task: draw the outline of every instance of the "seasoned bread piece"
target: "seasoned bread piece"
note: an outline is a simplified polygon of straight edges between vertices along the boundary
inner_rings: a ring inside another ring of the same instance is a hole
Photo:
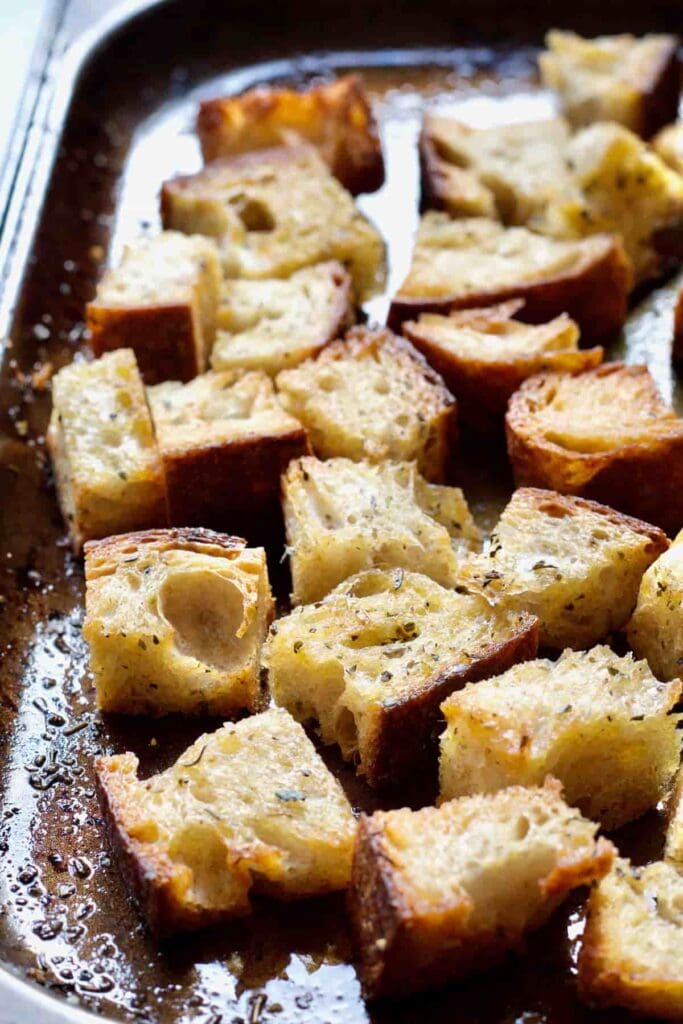
[[[497,791],[511,785],[541,785],[548,774],[561,781],[566,800],[608,830],[618,828],[656,805],[664,795],[678,767],[680,755],[679,716],[670,713],[681,694],[681,682],[657,682],[645,661],[634,662],[632,655],[618,656],[602,645],[585,652],[564,651],[558,661],[538,660],[516,666],[496,678],[471,684],[450,696],[441,707],[448,726],[441,738],[440,789],[442,799]]]
[[[492,606],[483,592],[468,594],[446,589],[424,575],[398,569],[363,571],[340,585],[317,604],[301,606],[275,624],[265,645],[264,657],[274,698],[299,720],[317,719],[324,743],[337,743],[345,759],[359,761],[359,769],[371,786],[402,783],[436,764],[435,730],[440,719],[439,706],[445,697],[468,681],[486,677],[504,670],[515,662],[536,656],[538,626],[534,617]]]
[[[408,461],[416,460],[421,473],[429,480],[440,481],[446,478],[456,439],[457,409],[455,400],[421,355],[406,341],[385,330],[374,331],[359,327],[348,332],[345,339],[327,346],[317,358],[278,375],[276,384],[281,402],[307,429],[313,449],[322,458],[338,456],[375,463],[387,460]]]
[[[585,126],[597,121],[617,122],[646,138],[677,117],[680,85],[680,68],[677,54],[678,40],[675,36],[648,34],[641,38],[626,34],[587,39],[568,31],[551,30],[546,36],[547,51],[540,55],[539,64],[542,83],[558,93],[563,111],[574,127]]]
[[[135,244],[127,247],[119,265],[107,271],[98,285],[95,298],[86,306],[86,320],[91,336],[91,344],[96,356],[113,349],[130,348],[135,352],[141,372],[147,385],[170,379],[189,380],[206,369],[216,327],[216,316],[221,280],[221,267],[217,248],[211,240],[197,235],[189,236],[173,231],[166,231],[154,237],[139,239]]]
[[[177,177],[162,185],[161,208],[163,227],[213,236],[220,242],[226,276],[256,279],[288,277],[295,271],[331,258],[347,266],[353,280],[357,301],[364,301],[383,289],[385,276],[384,243],[376,230],[356,207],[351,196],[332,175],[316,151],[308,146],[292,146],[259,151],[214,161],[196,174]]]
[[[524,299],[511,299],[504,303],[486,308],[454,311],[446,316],[434,313],[424,313],[416,320],[403,323],[403,332],[442,377],[447,386],[458,398],[460,419],[477,429],[488,431],[501,429],[509,398],[527,378],[544,370],[561,370],[574,372],[599,365],[604,357],[601,346],[578,352],[579,330],[577,324],[564,313],[545,323],[537,325],[525,324],[513,318],[524,308]]]
[[[667,538],[660,530],[597,503],[542,490],[523,488],[515,491],[480,556],[474,556],[462,569],[460,575],[464,585],[475,584],[484,588],[487,595],[513,609],[524,609],[539,617],[541,645],[560,649],[589,647],[625,625],[634,607],[643,573],[668,546]]]
[[[296,604],[317,601],[345,579],[363,569],[400,567],[423,573],[447,587],[456,584],[459,556],[480,547],[480,535],[461,489],[428,484],[417,471],[414,463],[386,462],[375,465],[336,458],[323,462],[312,456],[291,462],[283,478],[283,505],[293,587],[293,600]]]
[[[683,121],[678,121],[662,129],[652,140],[652,148],[662,160],[680,174],[683,174]]]
[[[137,777],[138,758],[130,753],[96,760],[96,777],[109,834],[125,875],[153,931],[158,934],[194,929],[250,911],[249,890],[287,900],[344,888],[349,884],[353,841],[357,825],[342,788],[324,764],[302,728],[284,710],[272,709],[200,737],[169,769],[141,782]]]
[[[584,340],[600,337],[621,327],[627,312],[627,297],[632,284],[632,267],[617,236],[597,235],[585,239],[565,240],[537,235],[522,227],[505,228],[498,222],[484,218],[451,219],[443,213],[428,212],[421,218],[410,270],[391,306],[389,317],[390,326],[397,330],[406,319],[413,319],[422,312],[439,312],[490,305],[515,297],[525,298],[525,320],[543,323],[565,312],[579,324]]]
[[[360,75],[346,75],[333,81],[312,86],[302,91],[283,88],[256,87],[238,96],[221,97],[202,102],[198,111],[197,128],[204,158],[208,161],[249,151],[305,141],[314,145],[332,172],[352,194],[376,191],[384,182],[384,166],[377,126]]]
[[[261,370],[273,375],[317,354],[328,342],[340,336],[353,320],[350,278],[340,263],[330,261],[297,271],[288,279],[253,281],[230,279],[224,280],[218,314],[219,329],[211,356],[211,364],[214,370],[242,369]]]
[[[83,635],[88,644],[99,706],[103,711],[157,715],[172,712],[231,715],[242,709],[256,710],[261,702],[260,669],[261,646],[274,612],[264,549],[247,549],[244,540],[201,529],[183,528],[132,533],[88,543],[85,550],[86,608]]]
[[[683,531],[675,539],[669,549],[659,556],[644,574],[640,586],[636,608],[628,626],[627,635],[629,643],[638,656],[646,659],[652,670],[658,678],[666,680],[683,677]]]
[[[279,505],[280,476],[290,460],[309,452],[305,429],[278,402],[271,379],[259,370],[241,375],[233,371],[205,373],[186,384],[167,382],[148,389],[148,396],[165,471],[171,525],[209,526],[234,529],[251,525],[253,531],[260,522],[267,523]]]
[[[162,463],[155,442],[153,425],[134,353],[129,349],[120,349],[92,362],[75,362],[61,369],[52,379],[53,408],[47,436],[47,444],[52,460],[60,506],[76,552],[80,551],[84,541],[138,528],[165,525],[167,521],[166,498]]]
[[[558,782],[551,780],[542,788],[512,787],[492,795],[469,797],[416,811],[402,809],[362,816],[355,844],[349,904],[360,961],[360,972],[365,996],[398,995],[455,980],[499,962],[508,950],[521,947],[525,934],[541,926],[572,889],[598,880],[609,870],[615,851],[607,840],[594,838],[598,827],[564,802]]]
[[[540,374],[526,381],[510,400],[506,421],[508,452],[518,484],[547,487],[565,493],[585,495],[656,524],[669,532],[677,532],[683,525],[683,421],[664,403],[646,366],[611,363],[576,374],[555,372]]]
[[[683,879],[672,866],[660,861],[641,867],[633,867],[628,860],[618,858],[609,874],[592,890],[588,905],[588,916],[578,963],[579,992],[584,1000],[597,1007],[618,1006],[640,1015],[679,1021],[683,1018]]]

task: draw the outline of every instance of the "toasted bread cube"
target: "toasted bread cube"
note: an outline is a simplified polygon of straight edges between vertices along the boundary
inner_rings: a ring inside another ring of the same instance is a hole
[[[590,497],[675,533],[683,526],[683,422],[662,399],[647,366],[611,363],[575,374],[554,372],[533,376],[511,397],[506,418],[507,447],[517,483]]]
[[[374,463],[387,460],[416,461],[420,472],[429,480],[440,481],[446,478],[456,439],[457,409],[455,400],[421,355],[407,342],[388,331],[374,331],[358,327],[348,332],[345,339],[327,346],[315,360],[309,360],[278,375],[276,385],[282,405],[305,425],[314,451],[320,458],[341,457]]]
[[[668,680],[683,677],[683,532],[677,536],[668,550],[662,553],[644,574],[640,585],[636,607],[628,626],[627,635],[629,644],[639,657],[646,658],[652,670],[658,678]]]
[[[299,720],[317,719],[324,743],[337,743],[345,759],[359,761],[359,770],[371,786],[401,783],[436,764],[434,731],[439,720],[439,706],[447,695],[467,682],[503,671],[513,663],[536,656],[538,626],[534,617],[492,606],[484,593],[462,593],[444,588],[426,576],[402,569],[376,570],[362,572],[339,585],[318,604],[300,606],[275,624],[263,650],[273,697]]]
[[[165,525],[167,521],[166,497],[162,462],[155,442],[154,431],[143,385],[132,349],[120,349],[92,362],[75,362],[61,369],[52,379],[53,408],[46,442],[52,459],[60,507],[68,528],[74,550],[78,553],[85,541],[138,528]]]
[[[402,809],[362,816],[355,844],[349,905],[360,961],[360,972],[365,996],[398,995],[455,980],[495,964],[509,951],[521,947],[526,933],[539,928],[573,889],[594,882],[609,870],[615,850],[604,838],[596,839],[597,826],[565,803],[558,783],[551,779],[543,788],[512,787],[492,795],[468,797],[416,811]]]
[[[247,372],[242,377],[233,371],[205,373],[186,384],[167,382],[147,389],[166,478],[170,521],[172,525],[209,526],[219,528],[265,524],[279,506],[280,477],[290,460],[309,452],[305,429],[279,405],[270,377],[260,371]]]
[[[283,478],[283,505],[293,587],[293,601],[297,604],[316,601],[348,577],[365,569],[398,567],[424,573],[445,587],[456,586],[459,555],[480,548],[480,535],[461,489],[427,483],[417,471],[414,463],[387,462],[376,465],[339,458],[323,461],[310,457],[291,462]]]
[[[217,247],[207,238],[166,231],[154,237],[141,239],[125,249],[120,265],[107,271],[98,285],[95,298],[86,306],[86,318],[93,350],[97,356],[114,349],[130,348],[134,351],[145,382],[150,385],[168,379],[189,380],[206,370],[216,328],[216,317],[222,273]]]
[[[658,529],[597,503],[534,488],[516,490],[479,556],[475,556],[461,569],[462,584],[484,586],[487,596],[512,608],[525,609],[539,618],[540,645],[558,649],[590,647],[626,624],[634,607],[643,573],[668,546],[667,537]]]
[[[488,308],[454,311],[446,316],[435,313],[424,313],[416,320],[403,323],[403,333],[425,357],[431,366],[442,376],[447,387],[458,397],[460,419],[475,428],[486,432],[501,430],[509,398],[528,377],[545,370],[559,370],[574,372],[600,365],[604,350],[600,347],[578,351],[579,327],[564,313],[546,323],[535,325],[523,323],[513,318],[524,308],[524,299],[513,299]]]
[[[584,239],[568,240],[538,235],[522,227],[505,227],[496,221],[480,217],[452,220],[444,213],[428,212],[421,218],[410,270],[391,306],[388,323],[396,331],[406,319],[413,319],[423,312],[448,312],[452,310],[492,305],[518,296],[525,299],[525,319],[543,323],[565,312],[578,323],[585,341],[600,337],[620,328],[627,314],[627,297],[632,285],[632,268],[619,239],[612,235],[595,235]]]
[[[340,785],[326,767],[303,730],[284,710],[272,709],[200,737],[170,768],[141,782],[137,777],[138,758],[131,753],[97,759],[96,777],[110,837],[129,885],[140,903],[151,929],[158,934],[186,931],[249,912],[249,890],[286,900],[345,888],[349,883],[356,822]]]
[[[660,861],[641,867],[633,867],[627,859],[617,858],[609,874],[592,890],[588,905],[588,916],[578,963],[579,992],[584,1000],[597,1007],[617,1006],[648,1017],[680,1021],[683,1016],[683,879],[672,866]]]
[[[272,375],[314,356],[328,343],[341,335],[353,320],[350,277],[339,263],[332,261],[297,271],[289,279],[256,281],[229,279],[224,281],[218,313],[219,328],[211,357],[213,370],[247,369],[264,371]]]
[[[677,116],[680,89],[680,68],[677,54],[678,40],[675,36],[648,34],[640,38],[625,34],[587,39],[568,31],[551,30],[546,37],[547,50],[538,57],[542,83],[557,92],[564,112],[574,127],[589,125],[597,121],[614,121],[647,138]]]
[[[683,121],[678,121],[662,129],[653,139],[651,145],[656,154],[669,166],[679,173],[683,175]]]
[[[498,677],[471,684],[451,695],[441,707],[448,727],[441,737],[440,790],[443,799],[497,791],[511,785],[540,786],[548,774],[562,782],[566,801],[607,830],[616,829],[655,806],[664,795],[678,767],[680,755],[679,715],[670,714],[681,693],[681,682],[658,683],[643,660],[635,662],[630,654],[620,657],[603,645],[584,652],[565,651],[557,661],[537,660],[513,667]]]
[[[353,194],[376,191],[384,182],[384,166],[377,126],[360,75],[347,75],[330,82],[312,86],[302,91],[283,88],[256,87],[238,96],[219,97],[201,103],[197,120],[197,129],[205,161],[285,144],[307,142],[315,146],[332,173]]]
[[[85,550],[86,608],[83,635],[88,644],[99,708],[109,712],[158,715],[174,712],[231,715],[243,709],[256,710],[262,701],[259,653],[274,610],[264,549],[248,549],[244,540],[204,530],[183,528],[132,533],[88,543]]]
[[[164,227],[212,236],[218,240],[227,276],[260,279],[289,277],[296,270],[327,260],[337,260],[349,268],[358,301],[364,301],[383,289],[385,276],[384,244],[379,234],[354,204],[352,197],[331,174],[315,150],[303,145],[258,151],[215,161],[196,174],[177,177],[162,185],[161,210]]]

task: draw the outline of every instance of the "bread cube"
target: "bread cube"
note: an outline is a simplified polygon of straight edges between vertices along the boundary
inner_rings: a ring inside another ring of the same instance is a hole
[[[609,830],[618,828],[659,803],[677,770],[680,756],[679,717],[671,712],[681,693],[681,682],[658,683],[644,661],[634,661],[632,654],[620,657],[602,645],[586,652],[565,651],[557,661],[538,660],[515,666],[498,677],[471,684],[451,695],[441,707],[448,726],[441,738],[440,791],[443,799],[497,791],[511,785],[541,785],[548,774],[561,781],[566,801]]]
[[[165,525],[167,521],[166,497],[162,464],[155,441],[153,427],[134,353],[129,349],[120,349],[92,362],[75,362],[62,368],[52,379],[53,406],[46,442],[52,459],[60,507],[68,528],[74,550],[78,553],[85,541],[138,528]]]
[[[593,883],[609,870],[615,850],[607,840],[594,838],[598,827],[566,804],[554,779],[541,788],[511,787],[492,795],[469,797],[416,811],[402,809],[362,816],[355,844],[349,905],[360,959],[360,972],[365,996],[399,995],[456,980],[497,963],[509,950],[521,948],[526,933],[539,928],[573,889]]]
[[[525,609],[539,618],[540,645],[560,649],[589,647],[625,626],[634,607],[643,573],[669,545],[662,531],[596,503],[530,487],[515,491],[481,553],[460,569],[462,584],[483,587],[488,597],[513,609]]]
[[[237,96],[225,96],[202,102],[198,111],[197,128],[204,158],[208,161],[253,150],[305,141],[314,145],[332,173],[353,194],[376,191],[384,182],[383,157],[376,123],[360,75],[345,75],[333,81],[311,86],[301,91],[284,88],[257,87]]]
[[[627,34],[586,39],[572,32],[553,30],[546,35],[547,50],[538,57],[542,83],[557,92],[564,112],[574,127],[585,126],[597,121],[618,123],[646,138],[677,117],[680,85],[680,67],[677,53],[679,40],[673,35],[648,34],[640,38]]]
[[[443,588],[429,577],[400,569],[363,571],[341,584],[317,604],[300,606],[274,624],[263,651],[274,701],[288,709],[298,721],[317,720],[324,743],[339,745],[344,759],[358,761],[360,772],[371,786],[399,784],[436,765],[435,731],[440,720],[439,706],[448,695],[468,682],[501,672],[515,662],[536,656],[537,628],[535,617],[491,605],[484,592],[466,593]]]
[[[86,307],[86,318],[93,350],[97,356],[114,349],[130,348],[134,351],[145,382],[151,384],[168,379],[189,380],[206,369],[216,327],[216,315],[222,273],[217,248],[208,238],[166,231],[154,237],[139,239],[135,244],[127,247],[119,265],[107,271],[97,287],[96,296]]]
[[[540,374],[526,381],[511,398],[506,418],[507,450],[518,484],[551,488],[559,492],[585,495],[660,526],[668,532],[677,532],[683,525],[683,422],[662,399],[647,366],[612,363],[575,374],[556,372]]]
[[[683,175],[683,121],[678,121],[662,129],[653,139],[651,145],[656,154],[669,166],[679,173]]]
[[[140,904],[151,930],[160,935],[194,929],[250,912],[249,891],[287,900],[345,888],[349,883],[356,822],[340,785],[326,767],[302,728],[284,710],[272,709],[198,738],[169,769],[142,781],[137,778],[138,758],[130,753],[96,760],[96,777],[109,834],[129,886]]]
[[[636,607],[628,626],[627,635],[629,644],[639,657],[646,658],[652,670],[658,678],[668,680],[683,677],[683,533],[680,533],[667,551],[663,552],[647,570],[641,580]]]
[[[524,299],[512,299],[487,308],[454,311],[446,316],[435,313],[422,313],[416,321],[406,321],[402,331],[441,376],[449,389],[458,396],[460,419],[474,428],[485,432],[500,431],[510,397],[528,377],[545,370],[577,371],[600,365],[604,350],[600,347],[578,351],[579,327],[565,312],[543,324],[533,325],[520,322],[514,317],[524,308]]]
[[[588,905],[588,916],[578,963],[579,990],[583,999],[596,1007],[619,1007],[647,1017],[680,1021],[683,1015],[683,879],[673,867],[660,861],[641,867],[632,866],[628,860],[619,858],[608,875],[592,890]]]
[[[382,290],[385,281],[384,244],[378,232],[360,212],[349,193],[333,177],[317,152],[307,145],[269,149],[216,160],[195,174],[173,178],[162,186],[161,210],[164,227],[212,236],[220,243],[226,276],[253,279],[283,278],[302,268],[327,260],[337,260],[349,268],[357,301],[364,301]]]
[[[387,462],[376,465],[339,458],[323,461],[310,457],[291,462],[283,478],[283,505],[293,587],[293,600],[296,604],[316,601],[349,576],[366,569],[400,567],[423,573],[447,587],[456,585],[459,555],[479,548],[480,536],[461,489],[427,483],[418,473],[414,463]]]
[[[446,479],[456,440],[457,409],[455,400],[421,355],[406,341],[385,330],[374,331],[359,327],[348,332],[345,339],[327,346],[315,360],[308,360],[294,369],[281,372],[275,381],[282,405],[306,426],[314,452],[322,458],[341,457],[374,463],[387,460],[416,461],[420,472],[429,480],[440,481]]]
[[[263,701],[260,679],[260,649],[274,611],[264,549],[248,549],[244,540],[204,530],[183,528],[134,533],[87,543],[85,552],[86,608],[83,635],[89,646],[90,666],[95,682],[98,706],[108,712],[156,715],[170,713],[231,715],[241,710],[256,711]]]
[[[598,338],[616,330],[622,325],[627,313],[627,298],[633,282],[632,267],[619,238],[613,235],[594,235],[589,238],[565,240],[536,234],[523,227],[505,227],[496,221],[481,216],[453,220],[443,213],[428,212],[421,219],[409,273],[392,302],[388,324],[397,331],[405,320],[413,320],[422,312],[445,313],[457,309],[487,306],[517,297],[525,299],[525,320],[543,323],[565,312],[579,324],[584,340]]]
[[[248,372],[241,376],[232,371],[207,373],[186,384],[168,382],[148,388],[148,396],[165,471],[171,524],[247,530],[250,536],[269,526],[274,515],[279,516],[279,491],[281,474],[291,459],[307,454],[309,449],[305,431],[299,422],[283,410],[275,395],[271,379],[261,371]]]
[[[218,313],[219,328],[211,357],[212,368],[219,371],[234,369],[262,370],[272,375],[314,356],[330,341],[340,336],[353,320],[350,277],[339,263],[333,261],[304,268],[285,280],[250,281],[239,279],[226,279],[223,285]]]

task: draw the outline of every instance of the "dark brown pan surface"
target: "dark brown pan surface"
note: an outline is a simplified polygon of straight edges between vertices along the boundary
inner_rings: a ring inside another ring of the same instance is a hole
[[[91,760],[99,752],[134,750],[146,774],[169,764],[211,721],[103,719],[95,710],[82,637],[82,572],[66,545],[42,442],[49,408],[49,394],[33,371],[48,360],[57,366],[74,357],[82,342],[82,311],[108,251],[156,220],[156,192],[164,175],[195,167],[198,149],[189,129],[198,86],[203,95],[239,88],[273,73],[295,80],[318,66],[300,62],[217,78],[219,72],[312,49],[458,42],[477,25],[459,27],[436,5],[426,5],[411,37],[407,6],[368,4],[363,14],[333,3],[325,31],[314,5],[274,9],[269,22],[255,23],[246,8],[235,5],[233,23],[210,27],[219,5],[200,4],[184,25],[179,4],[157,13],[97,56],[77,88],[21,297],[0,382],[0,778],[0,956],[33,980],[114,1019],[157,1022],[332,1022],[529,1024],[624,1020],[624,1014],[589,1014],[575,999],[572,966],[582,920],[579,901],[565,908],[529,944],[528,956],[512,959],[505,968],[465,985],[368,1010],[363,1004],[353,968],[342,896],[279,907],[260,900],[251,919],[157,946],[148,936],[108,857],[92,783]],[[533,95],[531,50],[507,45],[440,56],[441,68],[420,66],[426,58],[376,54],[358,61],[379,101],[389,173],[385,191],[362,202],[390,244],[394,285],[404,266],[416,217],[417,164],[412,144],[423,103],[458,102],[482,90],[485,96],[518,94],[516,114],[542,111]],[[612,353],[650,362],[666,397],[675,391],[669,364],[671,286],[650,297]],[[511,489],[506,464],[495,454],[468,447],[462,481],[483,524],[490,524]],[[617,838],[622,849],[639,861],[659,854],[662,825],[654,812]],[[374,802],[361,782],[330,753],[356,807],[371,808]],[[486,5],[481,38],[506,32],[505,13],[492,27]],[[469,110],[480,124],[491,115],[487,103]],[[523,42],[535,43],[538,32],[517,27]],[[379,317],[385,308],[380,301],[368,310]],[[280,552],[275,549],[270,562],[276,574]]]

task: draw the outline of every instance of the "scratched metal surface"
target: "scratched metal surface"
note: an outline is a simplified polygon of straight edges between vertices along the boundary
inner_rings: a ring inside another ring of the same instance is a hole
[[[81,83],[67,124],[0,378],[0,590],[0,957],[18,975],[65,999],[117,1020],[213,1024],[293,1022],[403,1024],[417,1020],[470,1024],[561,1024],[624,1020],[624,1014],[590,1014],[576,1001],[572,970],[583,919],[580,899],[568,904],[529,944],[529,952],[487,977],[394,1004],[369,1008],[361,1001],[341,896],[281,907],[257,900],[252,918],[157,946],[147,934],[120,881],[104,842],[90,768],[95,754],[130,749],[139,754],[144,774],[168,765],[210,722],[173,719],[151,722],[101,716],[97,713],[82,640],[83,586],[81,566],[68,552],[43,443],[50,396],[38,371],[47,360],[57,366],[76,356],[83,343],[82,308],[104,263],[129,238],[157,227],[156,193],[164,176],[200,164],[191,124],[197,98],[272,77],[297,80],[325,67],[355,65],[365,71],[380,118],[388,169],[386,187],[361,202],[389,242],[392,288],[404,271],[416,218],[417,166],[413,143],[424,106],[454,109],[477,124],[543,115],[550,103],[534,84],[532,52],[528,47],[470,48],[430,54],[367,53],[363,58],[248,66],[259,55],[274,56],[276,34],[259,44],[240,36],[240,66],[220,74],[230,62],[203,25],[187,36],[194,56],[185,60],[179,43],[152,68],[145,64],[149,37],[114,42]],[[681,404],[669,357],[671,284],[647,297],[610,353],[650,364],[666,396]],[[481,524],[489,526],[510,492],[510,478],[500,454],[467,445],[461,477]],[[620,847],[639,861],[659,854],[662,823],[654,812],[619,835]],[[331,752],[325,754],[358,808],[374,807],[372,795]],[[387,301],[378,299],[367,311],[381,320]],[[339,29],[339,45],[352,45],[353,29]],[[271,564],[277,577],[280,550],[271,551]],[[417,789],[408,799],[416,805],[427,797]],[[42,1019],[28,1011],[16,1024]],[[125,76],[111,78],[110,67],[125,68]]]

